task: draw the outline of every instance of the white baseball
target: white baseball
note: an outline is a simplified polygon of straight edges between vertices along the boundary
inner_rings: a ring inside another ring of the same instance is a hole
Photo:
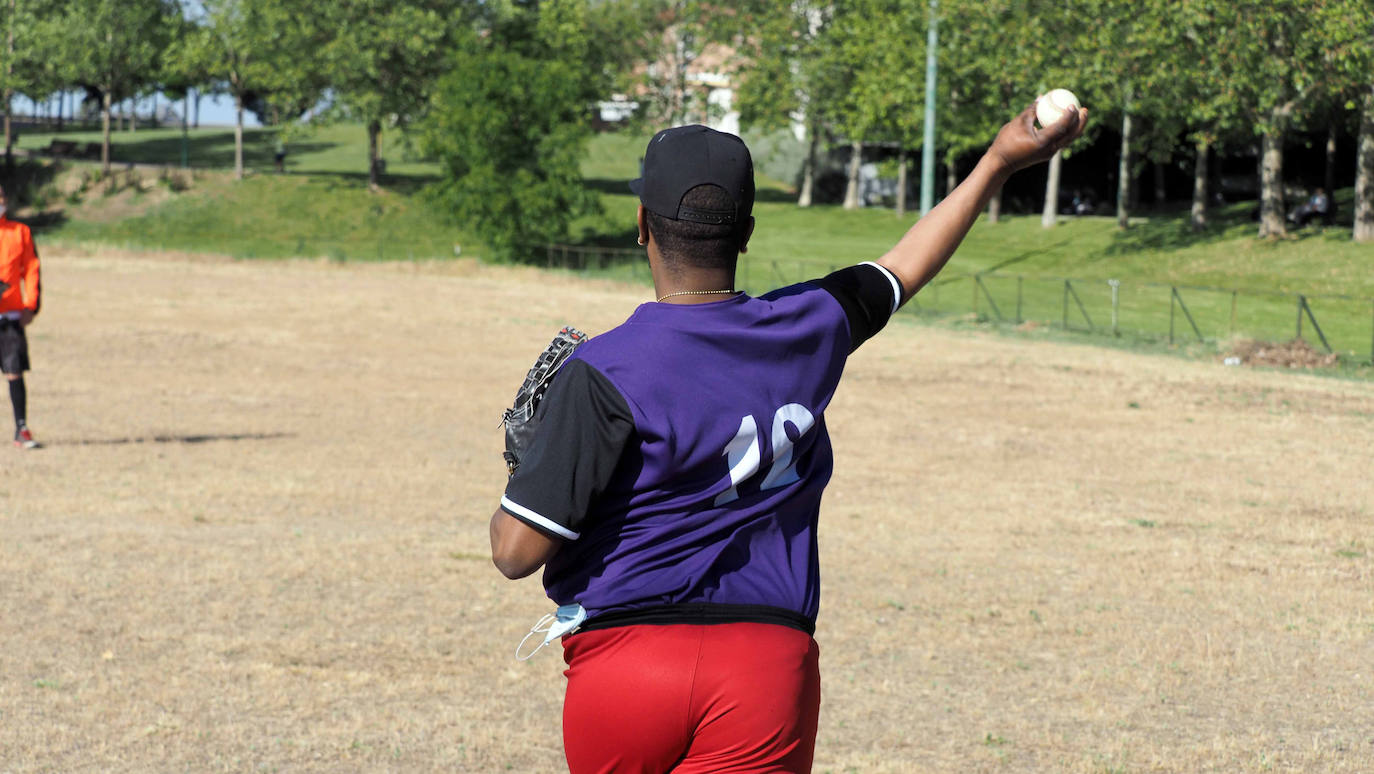
[[[1067,111],[1080,109],[1080,103],[1074,94],[1066,89],[1059,88],[1051,91],[1039,97],[1036,103],[1036,117],[1041,127],[1046,127],[1058,121]]]

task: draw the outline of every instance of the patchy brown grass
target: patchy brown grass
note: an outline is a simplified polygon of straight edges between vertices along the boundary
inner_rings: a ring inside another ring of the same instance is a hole
[[[548,608],[536,580],[507,583],[487,563],[485,522],[504,482],[497,417],[537,351],[566,322],[594,333],[614,325],[647,295],[641,290],[471,264],[346,266],[171,259],[130,254],[45,253],[45,313],[30,331],[36,369],[29,377],[32,425],[47,449],[10,456],[0,488],[0,771],[559,771],[561,660],[549,651],[522,665],[510,653],[527,626]],[[823,516],[824,600],[818,635],[825,684],[817,772],[1374,771],[1374,385],[897,324],[857,354],[828,417],[839,458]]]
[[[1232,364],[1239,364],[1293,369],[1329,369],[1339,365],[1339,355],[1319,351],[1304,339],[1295,339],[1284,342],[1269,342],[1247,339],[1236,341],[1230,348],[1230,353],[1223,359]]]

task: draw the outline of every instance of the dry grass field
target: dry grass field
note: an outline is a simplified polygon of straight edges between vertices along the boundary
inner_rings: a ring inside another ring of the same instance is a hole
[[[596,334],[623,319],[647,291],[475,264],[346,266],[47,251],[44,312],[30,332],[35,370],[29,376],[31,425],[47,448],[6,454],[0,486],[0,772],[544,772],[561,770],[561,657],[551,649],[522,664],[511,653],[527,626],[548,608],[537,579],[504,582],[487,560],[486,523],[505,480],[497,420],[533,356],[565,321]],[[899,323],[857,353],[828,416],[838,458],[823,517],[822,710],[817,772],[1371,772],[1374,761],[1374,385]]]

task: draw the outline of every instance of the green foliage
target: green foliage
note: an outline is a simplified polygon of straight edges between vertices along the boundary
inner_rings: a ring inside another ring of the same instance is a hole
[[[161,58],[181,18],[180,8],[171,0],[58,0],[50,18],[51,29],[60,33],[49,38],[46,43],[61,45],[52,53],[62,64],[63,81],[94,87],[114,101],[131,96],[141,88],[153,82]]]
[[[598,54],[587,0],[550,0],[533,7],[514,8],[484,29],[467,31],[458,38],[449,73],[440,80],[423,132],[425,149],[439,160],[444,176],[432,194],[463,223],[470,225],[496,254],[510,260],[541,244],[565,238],[573,219],[596,211],[597,200],[582,184],[579,166],[589,131],[590,106],[607,82]]]
[[[341,0],[322,5],[322,24],[330,33],[321,48],[329,83],[342,108],[367,127],[370,138],[369,181],[374,187],[379,183],[380,167],[374,145],[383,129],[403,127],[419,118],[428,106],[435,82],[453,62],[447,55],[455,35],[459,35],[474,4],[468,0],[412,0],[402,3],[385,0]]]

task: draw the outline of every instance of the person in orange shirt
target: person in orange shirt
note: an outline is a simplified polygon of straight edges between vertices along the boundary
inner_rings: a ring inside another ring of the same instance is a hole
[[[4,189],[0,187],[0,370],[7,381],[16,425],[15,446],[21,449],[33,449],[39,446],[27,426],[26,415],[27,396],[23,373],[30,368],[25,330],[39,312],[41,286],[39,261],[29,226],[9,220],[6,215],[8,201]]]

